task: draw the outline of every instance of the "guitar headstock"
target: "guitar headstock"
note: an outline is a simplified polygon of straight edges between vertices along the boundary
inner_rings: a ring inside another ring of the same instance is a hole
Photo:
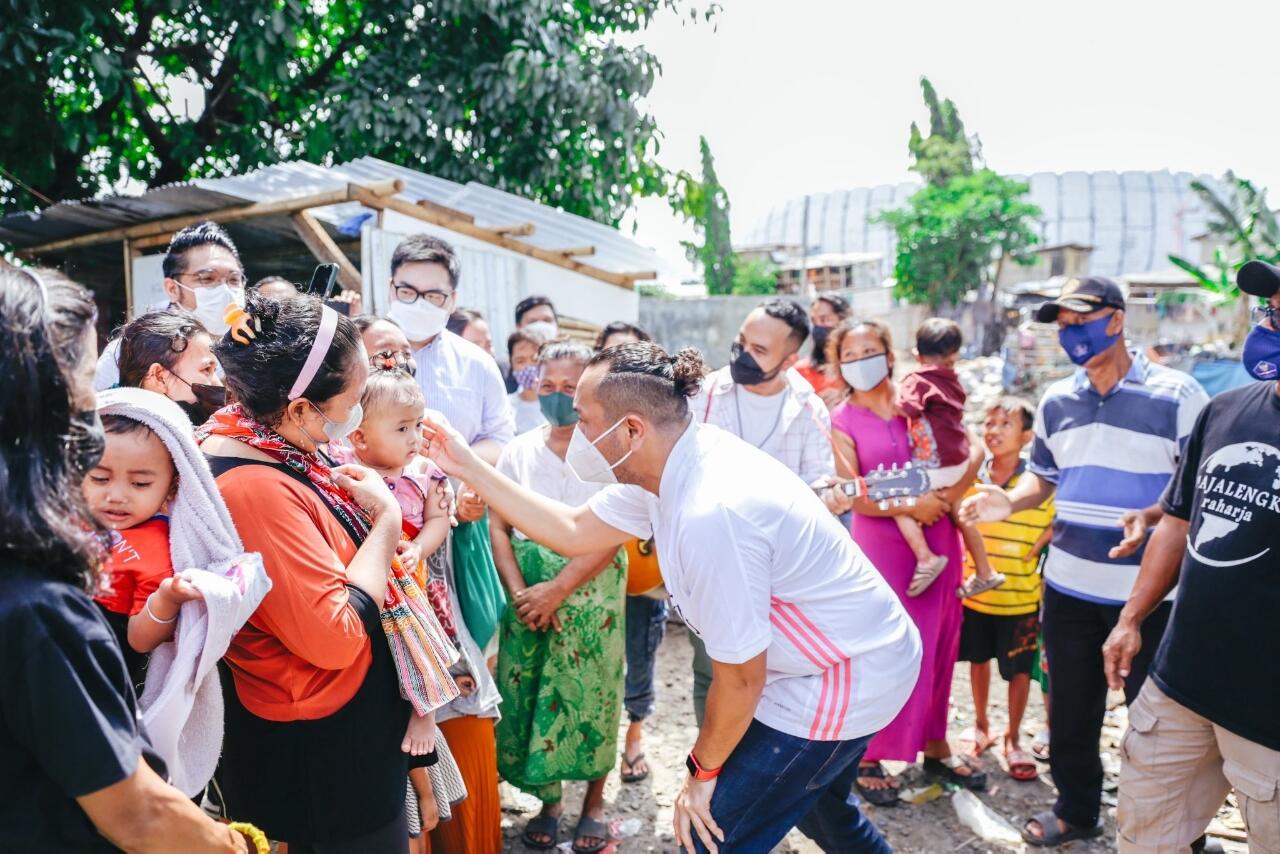
[[[894,464],[887,468],[882,465],[864,475],[862,479],[865,484],[864,494],[878,505],[880,509],[885,510],[892,506],[913,506],[916,502],[916,498],[930,491],[930,483],[927,470],[911,463],[900,465]]]

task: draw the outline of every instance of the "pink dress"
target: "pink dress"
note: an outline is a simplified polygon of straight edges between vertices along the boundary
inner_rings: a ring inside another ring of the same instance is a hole
[[[892,760],[914,762],[927,741],[945,739],[953,668],[957,657],[962,614],[961,602],[954,594],[962,579],[963,561],[962,541],[950,518],[944,517],[924,529],[928,545],[937,554],[947,556],[948,563],[941,576],[919,597],[909,598],[905,593],[917,563],[893,518],[854,514],[850,534],[896,593],[920,632],[923,649],[920,677],[908,701],[896,718],[870,741],[864,761]],[[912,454],[905,418],[898,416],[886,421],[873,412],[846,402],[831,411],[832,426],[853,438],[860,467],[864,473],[881,464],[906,463]]]

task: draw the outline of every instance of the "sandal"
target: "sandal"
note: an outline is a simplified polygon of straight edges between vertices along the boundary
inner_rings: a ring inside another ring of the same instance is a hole
[[[1050,809],[1030,817],[1021,830],[1021,836],[1027,844],[1036,847],[1054,847],[1071,841],[1095,838],[1103,834],[1104,828],[1101,818],[1092,828],[1077,827],[1069,825],[1067,830],[1061,830],[1057,817]],[[1029,827],[1033,821],[1039,826],[1042,835],[1036,836],[1030,832]]]
[[[572,850],[576,854],[595,854],[606,848],[609,843],[609,829],[605,822],[583,814],[576,827]],[[589,846],[580,846],[577,841],[584,838],[600,840],[596,844]]]
[[[562,816],[540,815],[528,820],[522,836],[522,840],[526,846],[538,850],[553,850],[559,845],[559,827]],[[543,839],[534,839],[535,836],[546,837]]]
[[[986,789],[987,776],[972,757],[952,755],[942,759],[927,756],[924,760],[922,766],[927,775],[935,777],[944,777],[946,782],[970,791],[982,791]],[[967,767],[971,773],[961,774],[956,770],[962,767]]]
[[[969,598],[999,587],[1004,584],[1007,578],[1004,574],[996,572],[988,579],[983,580],[974,575],[969,577],[962,586],[957,589],[956,594],[958,598]]]
[[[907,597],[917,597],[924,593],[948,565],[948,558],[944,555],[937,555],[932,561],[925,563],[917,563],[914,573],[907,589]]]
[[[892,785],[893,781],[881,764],[877,763],[872,765],[858,767],[855,785],[861,797],[873,806],[882,807],[893,806],[899,804],[899,786]],[[865,786],[859,780],[868,778],[884,780],[888,784],[886,788],[876,788]]]
[[[969,745],[971,749],[967,751],[973,756],[979,756],[996,743],[996,738],[987,734],[983,734],[974,727],[970,726],[960,733],[957,740],[962,750],[966,749],[964,745]]]
[[[1031,752],[1037,761],[1048,763],[1050,759],[1050,734],[1049,730],[1044,730],[1036,734],[1033,739],[1031,747]]]
[[[646,767],[644,771],[639,773],[635,772],[635,765],[645,759],[645,754],[641,752],[630,758],[624,753],[621,758],[622,768],[620,775],[622,782],[628,784],[638,783],[649,777],[650,771],[646,762]]]
[[[1038,778],[1038,771],[1033,755],[1024,750],[1016,749],[1005,753],[1010,778],[1020,781],[1032,781]]]

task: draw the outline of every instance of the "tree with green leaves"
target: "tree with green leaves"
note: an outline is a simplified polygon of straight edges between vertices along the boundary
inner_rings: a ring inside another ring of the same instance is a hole
[[[926,137],[913,122],[909,144],[914,170],[925,180],[925,186],[910,197],[906,208],[884,212],[880,219],[894,227],[898,240],[894,270],[896,296],[909,302],[927,304],[932,308],[958,304],[968,292],[994,283],[996,269],[1003,259],[1028,264],[1025,252],[1039,240],[1032,226],[1041,210],[1024,199],[1030,188],[1024,183],[1008,179],[985,167],[978,138],[967,136],[954,103],[940,98],[926,77],[921,80],[924,99],[930,113],[930,131]]]
[[[330,164],[369,154],[454,181],[477,181],[615,225],[635,197],[665,191],[664,174],[655,161],[657,124],[640,102],[660,72],[657,60],[642,47],[624,47],[614,37],[642,30],[656,14],[684,10],[684,0],[631,0],[621,3],[484,0],[119,0],[6,0],[0,31],[0,92],[9,114],[0,135],[0,207],[15,209],[98,193],[133,179],[154,185],[200,177],[227,175],[290,158]],[[190,115],[174,93],[198,92]]]
[[[713,295],[733,293],[736,273],[736,259],[732,247],[729,214],[730,207],[727,192],[718,179],[709,145],[705,137],[700,137],[701,180],[684,171],[676,174],[668,197],[673,210],[691,222],[701,241],[682,241],[690,261],[700,265],[708,293]]]
[[[1280,225],[1267,202],[1265,190],[1257,189],[1252,182],[1229,171],[1222,177],[1222,193],[1198,180],[1192,182],[1191,186],[1210,212],[1207,232],[1219,241],[1210,264],[1202,266],[1182,257],[1169,255],[1170,262],[1190,275],[1219,302],[1230,302],[1241,295],[1236,282],[1236,274],[1247,261],[1258,259],[1274,264],[1280,263]]]

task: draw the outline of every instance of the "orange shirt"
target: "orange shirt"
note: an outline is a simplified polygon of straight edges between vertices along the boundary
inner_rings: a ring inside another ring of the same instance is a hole
[[[162,516],[156,516],[134,527],[114,532],[115,537],[100,578],[99,587],[95,600],[110,612],[131,616],[141,612],[147,599],[158,587],[164,579],[174,574],[170,551],[168,520]]]
[[[815,392],[820,394],[827,389],[837,386],[837,381],[830,376],[824,368],[815,367],[810,359],[804,359],[796,364],[795,369],[813,388]]]
[[[259,552],[273,587],[245,626],[235,636],[226,655],[241,703],[256,716],[275,722],[324,718],[344,706],[360,688],[371,664],[370,638],[348,596],[346,567],[358,548],[315,491],[271,465],[247,464],[230,469],[217,477],[217,484],[247,551]]]

